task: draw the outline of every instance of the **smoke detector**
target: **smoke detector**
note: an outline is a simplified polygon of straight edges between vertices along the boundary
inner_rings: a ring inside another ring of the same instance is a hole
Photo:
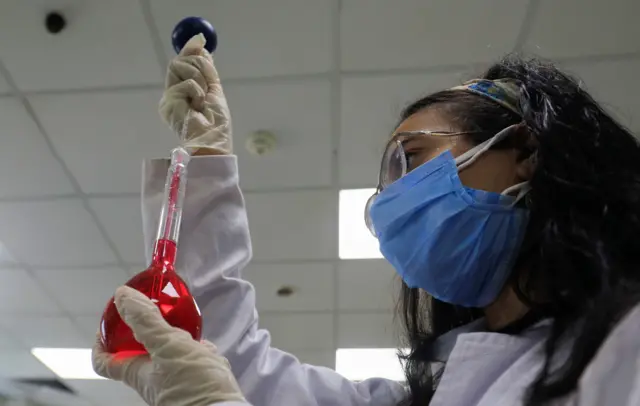
[[[275,148],[277,144],[277,140],[275,134],[269,131],[263,130],[258,130],[248,135],[247,140],[245,145],[249,153],[258,156],[262,156],[270,152]]]

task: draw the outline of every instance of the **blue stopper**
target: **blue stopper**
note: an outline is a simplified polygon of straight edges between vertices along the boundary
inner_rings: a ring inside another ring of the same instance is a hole
[[[179,53],[187,42],[194,36],[202,33],[206,40],[205,49],[211,53],[213,53],[217,46],[217,35],[215,29],[209,21],[199,17],[187,17],[180,21],[175,27],[172,34],[172,44],[175,51]]]

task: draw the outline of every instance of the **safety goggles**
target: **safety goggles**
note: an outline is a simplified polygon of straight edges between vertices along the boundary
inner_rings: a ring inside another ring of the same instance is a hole
[[[370,209],[378,194],[387,187],[407,174],[410,167],[404,147],[404,145],[407,141],[416,137],[450,137],[478,133],[475,131],[457,132],[435,131],[409,131],[395,134],[388,143],[383,154],[380,167],[378,184],[375,193],[369,198],[365,207],[365,223],[372,234],[376,236],[369,214]]]

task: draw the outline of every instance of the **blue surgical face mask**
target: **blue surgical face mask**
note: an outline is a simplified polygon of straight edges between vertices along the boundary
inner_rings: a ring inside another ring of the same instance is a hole
[[[528,187],[526,183],[516,185],[501,194],[464,187],[460,180],[457,172],[467,167],[494,144],[509,134],[513,127],[504,130],[491,139],[455,159],[448,150],[405,175],[380,192],[371,205],[369,215],[379,241],[382,254],[394,267],[409,287],[422,289],[441,301],[467,307],[484,307],[496,299],[509,276],[521,244],[528,221],[528,210],[514,206],[518,199],[525,195]],[[521,191],[516,198],[509,194],[517,190]]]

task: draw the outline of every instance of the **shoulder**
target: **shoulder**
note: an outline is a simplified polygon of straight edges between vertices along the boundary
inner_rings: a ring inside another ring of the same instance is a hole
[[[598,351],[580,379],[578,394],[580,401],[580,405],[623,405],[640,404],[640,305],[637,305],[624,317],[612,331]]]
[[[594,362],[603,355],[610,355],[622,358],[626,355],[632,355],[629,351],[640,350],[640,304],[638,304],[619,322],[606,339],[594,359]]]

